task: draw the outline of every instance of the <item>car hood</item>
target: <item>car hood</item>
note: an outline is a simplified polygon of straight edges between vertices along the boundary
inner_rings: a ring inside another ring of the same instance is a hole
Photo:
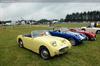
[[[81,35],[78,33],[69,31],[65,33],[68,33],[66,34],[77,35]]]
[[[63,38],[52,36],[41,36],[43,37],[38,37],[37,39],[42,41],[46,43],[52,44],[52,42],[56,41],[58,47],[63,46],[70,46],[71,44],[68,40]],[[65,41],[66,41],[66,43],[62,42]]]
[[[68,31],[70,32],[66,32],[66,33],[74,36],[77,37],[77,38],[82,40],[86,38],[86,37],[82,35],[79,33]]]

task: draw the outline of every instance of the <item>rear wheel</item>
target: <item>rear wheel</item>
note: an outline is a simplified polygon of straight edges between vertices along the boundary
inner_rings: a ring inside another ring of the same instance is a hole
[[[20,38],[18,41],[19,45],[19,47],[23,48],[23,42]]]
[[[69,40],[72,45],[75,46],[76,45],[76,41],[74,39],[70,38]]]
[[[96,34],[100,34],[100,30],[98,30],[97,29]]]
[[[46,60],[50,58],[50,54],[47,48],[46,47],[42,47],[41,49],[40,47],[40,55],[42,58]]]
[[[86,36],[86,40],[89,40],[89,38],[90,37]]]

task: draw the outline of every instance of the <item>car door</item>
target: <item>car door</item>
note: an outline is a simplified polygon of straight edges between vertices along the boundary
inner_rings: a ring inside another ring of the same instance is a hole
[[[52,36],[56,36],[60,37],[61,36],[60,32],[52,31],[54,32],[50,32],[50,33]]]
[[[85,31],[96,33],[96,30],[93,28],[87,28],[87,30]]]
[[[24,40],[23,43],[25,48],[30,49],[32,48],[32,43],[34,46],[33,42],[33,38],[28,37],[24,37],[23,40]]]
[[[38,51],[40,44],[40,42],[36,39],[38,38],[34,38],[24,37],[25,47],[35,52],[39,52]]]
[[[33,43],[31,45],[31,50],[32,50],[37,53],[38,53],[39,49],[39,48],[42,44],[42,42],[38,41],[42,39],[40,39],[37,37],[38,38],[33,38]]]

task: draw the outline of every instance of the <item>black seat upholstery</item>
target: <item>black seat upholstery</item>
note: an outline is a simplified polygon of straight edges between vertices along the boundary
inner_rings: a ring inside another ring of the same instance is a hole
[[[23,35],[26,37],[32,37],[31,34],[25,34],[27,35]]]

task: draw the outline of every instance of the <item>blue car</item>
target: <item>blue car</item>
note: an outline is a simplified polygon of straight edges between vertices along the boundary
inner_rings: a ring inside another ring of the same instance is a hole
[[[49,31],[49,33],[53,36],[61,37],[64,38],[68,39],[71,43],[71,44],[75,46],[75,45],[79,45],[80,44],[84,42],[82,41],[86,39],[86,36],[83,34],[72,32],[70,31],[64,32],[60,30],[55,30],[53,31]]]

